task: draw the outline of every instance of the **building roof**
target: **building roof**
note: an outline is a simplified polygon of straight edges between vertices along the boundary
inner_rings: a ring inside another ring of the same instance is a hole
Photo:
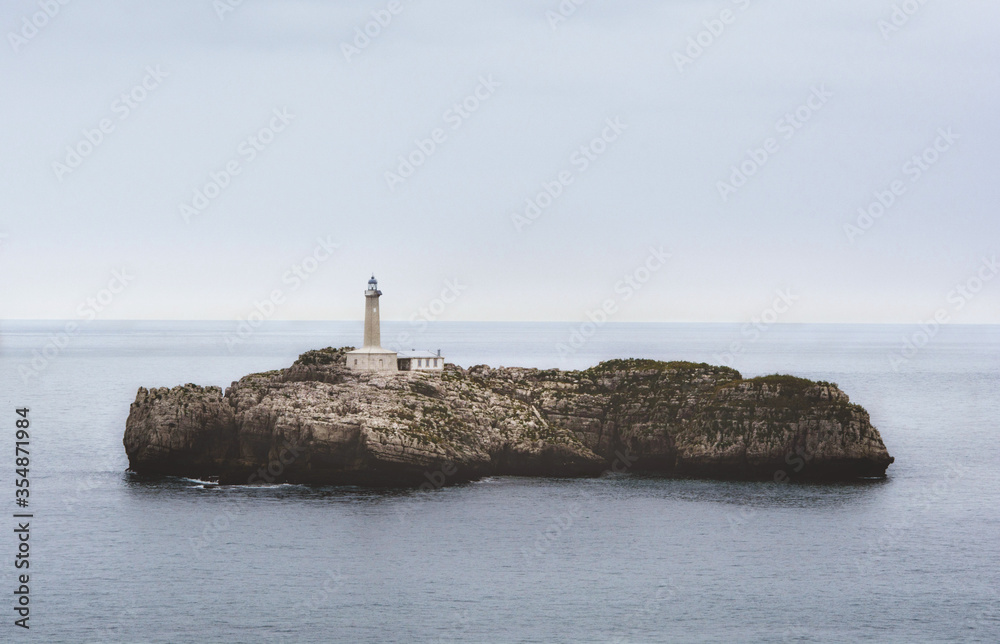
[[[395,356],[396,352],[379,347],[364,347],[347,352],[348,355],[353,354],[373,354],[386,355],[390,354]]]
[[[398,357],[403,358],[434,358],[443,357],[434,352],[426,351],[402,351],[398,352]]]

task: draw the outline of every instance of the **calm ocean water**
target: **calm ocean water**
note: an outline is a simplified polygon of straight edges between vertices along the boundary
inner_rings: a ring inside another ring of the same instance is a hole
[[[14,565],[1,565],[0,640],[51,642],[658,642],[1000,641],[1000,327],[946,327],[919,350],[894,363],[912,327],[776,325],[756,339],[744,337],[739,325],[608,324],[570,355],[559,350],[574,326],[563,324],[432,324],[404,344],[437,350],[455,363],[578,368],[615,356],[727,362],[748,376],[779,372],[835,381],[870,413],[895,461],[885,481],[852,485],[800,485],[652,479],[626,475],[590,480],[491,479],[432,492],[374,492],[351,488],[207,487],[190,480],[134,481],[127,474],[121,438],[135,388],[193,383],[225,385],[249,372],[288,366],[305,349],[358,343],[362,326],[351,323],[270,323],[231,351],[223,341],[232,323],[85,323],[80,331],[63,338],[64,323],[1,322],[0,327],[0,421],[3,453],[13,454],[14,407],[31,409],[31,631],[13,627]],[[0,473],[0,498],[9,511],[0,525],[0,559],[13,562],[13,458]],[[382,343],[390,347],[411,325],[385,322]]]

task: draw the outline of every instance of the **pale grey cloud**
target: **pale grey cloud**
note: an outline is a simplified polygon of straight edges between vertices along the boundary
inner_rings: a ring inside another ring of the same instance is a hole
[[[47,3],[18,0],[0,7],[2,101],[0,283],[4,318],[71,318],[78,303],[124,265],[136,280],[102,317],[236,319],[281,282],[285,272],[329,235],[340,247],[274,314],[275,319],[356,318],[367,273],[374,270],[385,290],[384,316],[404,320],[438,296],[448,279],[468,286],[441,319],[581,319],[642,263],[651,246],[668,248],[672,260],[621,306],[614,320],[743,321],[762,310],[777,289],[791,289],[801,298],[781,321],[917,321],[932,315],[952,289],[998,250],[997,187],[999,44],[991,33],[1000,13],[995,5],[926,3],[887,32],[897,1],[584,2],[553,28],[550,15],[560,2],[406,1],[341,2],[248,0],[219,16],[212,0],[67,2],[28,39],[23,25]],[[575,177],[532,224],[518,231],[511,218],[567,168]],[[906,182],[906,191],[858,237],[844,231],[895,180]],[[628,128],[580,173],[572,156],[598,136],[608,119],[619,119]],[[772,137],[776,146],[737,190],[722,200],[718,185]],[[952,321],[996,323],[1000,297],[992,284]],[[959,136],[914,182],[904,167],[933,144],[941,127]],[[405,181],[390,191],[385,178],[439,129],[443,136]],[[788,121],[819,86],[830,97],[788,136]],[[491,75],[498,86],[455,124],[454,111]],[[206,191],[218,196],[187,222],[181,207]],[[82,144],[79,166],[63,174],[53,167]],[[266,135],[276,109],[293,115],[285,128]],[[136,91],[157,66],[165,73],[156,87]],[[239,171],[224,181],[219,173],[235,160]],[[114,126],[94,145],[103,120]],[[345,57],[344,43],[360,51]]]

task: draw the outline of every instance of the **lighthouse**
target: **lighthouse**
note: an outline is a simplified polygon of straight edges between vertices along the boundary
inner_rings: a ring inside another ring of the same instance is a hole
[[[373,274],[368,282],[368,286],[365,292],[366,301],[364,335],[363,347],[380,347],[380,330],[379,299],[381,292],[378,288],[377,281]]]
[[[376,278],[372,274],[365,291],[365,309],[363,346],[346,354],[348,368],[353,370],[375,372],[389,371],[394,372],[398,370],[396,352],[384,349],[380,345],[380,322],[379,299],[381,295]]]

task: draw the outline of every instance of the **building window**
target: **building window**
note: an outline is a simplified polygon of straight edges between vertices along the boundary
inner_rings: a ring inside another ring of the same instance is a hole
[[[355,357],[354,361],[354,365],[357,365],[358,363],[358,361]]]
[[[381,359],[379,359],[379,366],[382,367],[383,365],[383,360]]]
[[[433,362],[433,365],[435,368],[438,367],[438,359],[435,358]]]

